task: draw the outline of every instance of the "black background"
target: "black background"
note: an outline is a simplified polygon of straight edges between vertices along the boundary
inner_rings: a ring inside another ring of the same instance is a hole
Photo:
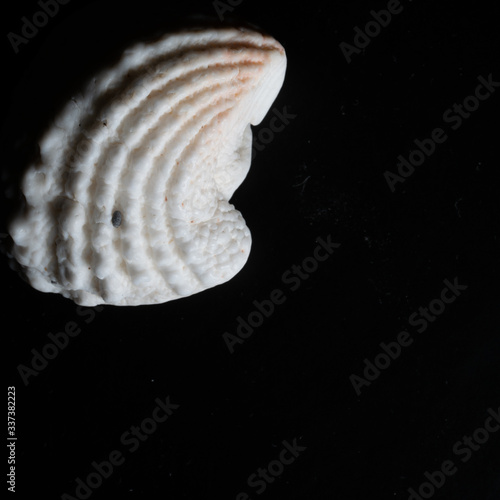
[[[458,470],[431,498],[461,500],[494,500],[500,498],[499,436],[497,432],[464,464],[453,451],[454,444],[484,425],[489,409],[499,410],[499,163],[498,90],[454,132],[443,121],[444,111],[474,93],[479,75],[500,81],[498,17],[485,2],[402,0],[403,11],[348,65],[338,44],[353,43],[354,27],[368,23],[371,9],[385,9],[386,1],[271,2],[243,0],[228,17],[259,25],[283,44],[289,61],[285,83],[273,107],[297,115],[256,157],[247,178],[231,200],[244,216],[253,236],[252,252],[244,269],[230,282],[191,297],[157,306],[111,307],[83,315],[70,300],[34,291],[13,272],[2,254],[3,313],[2,328],[6,343],[8,386],[16,385],[17,419],[16,491],[19,498],[60,498],[65,493],[75,496],[76,481],[92,472],[91,462],[107,460],[112,450],[120,450],[126,459],[90,498],[234,499],[243,491],[251,498],[360,500],[367,498],[404,499],[425,480],[424,471],[437,471],[445,460],[453,460]],[[6,33],[20,33],[22,15],[30,18],[40,9],[34,1],[11,2],[3,17],[4,80],[3,173],[5,185],[14,180],[32,151],[38,130],[82,77],[112,59],[122,45],[151,32],[168,30],[195,14],[218,17],[211,1],[88,2],[72,0],[15,55]],[[415,139],[426,139],[437,126],[448,131],[448,140],[392,193],[383,174],[396,171],[397,155],[408,157]],[[375,360],[382,342],[392,342],[403,329],[415,340],[371,385],[356,393],[349,377],[363,374],[364,359]],[[245,318],[278,287],[287,300],[231,354],[221,335],[236,332],[238,316]],[[83,332],[24,385],[18,366],[30,366],[34,349],[41,350],[48,341],[47,334],[60,332],[69,321],[76,321]],[[123,433],[152,415],[157,397],[181,405],[133,454],[119,441]],[[407,322],[410,315],[441,295],[445,278],[468,287],[422,334]],[[306,448],[261,495],[246,483],[250,475],[279,457],[283,441],[294,442]],[[294,292],[282,279],[283,273],[312,255],[320,237],[342,245]],[[4,199],[1,233],[12,204]],[[272,110],[255,133],[268,125]]]

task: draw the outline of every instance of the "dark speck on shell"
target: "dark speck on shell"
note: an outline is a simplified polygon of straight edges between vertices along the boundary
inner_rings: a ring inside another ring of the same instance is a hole
[[[121,225],[122,219],[122,215],[120,211],[115,211],[112,216],[111,222],[114,227],[118,227]]]

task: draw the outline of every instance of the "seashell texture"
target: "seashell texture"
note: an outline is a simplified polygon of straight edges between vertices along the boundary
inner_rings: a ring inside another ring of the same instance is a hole
[[[187,30],[167,35],[152,43],[139,43],[126,50],[117,64],[93,77],[81,93],[70,100],[39,141],[40,157],[27,170],[21,186],[26,202],[22,211],[10,224],[10,233],[14,241],[12,255],[21,265],[30,284],[39,291],[59,293],[84,306],[103,304],[134,305],[160,303],[187,296],[228,281],[244,267],[250,251],[251,236],[242,216],[228,201],[246,176],[251,162],[251,126],[261,122],[282,86],[286,67],[285,50],[275,39],[252,30],[231,28]]]

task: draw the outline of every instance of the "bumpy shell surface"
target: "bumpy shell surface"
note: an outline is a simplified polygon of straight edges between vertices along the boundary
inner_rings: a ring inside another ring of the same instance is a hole
[[[168,35],[152,43],[139,43],[125,51],[118,64],[99,73],[64,108],[39,141],[40,158],[28,169],[21,185],[27,204],[9,228],[14,241],[13,256],[22,266],[31,285],[40,291],[59,293],[86,307],[99,304],[132,305],[160,303],[190,295],[230,280],[243,266],[249,255],[251,236],[242,216],[228,201],[247,174],[251,159],[251,124],[258,124],[263,119],[282,86],[286,65],[285,50],[275,39],[247,29],[224,28],[192,30]]]

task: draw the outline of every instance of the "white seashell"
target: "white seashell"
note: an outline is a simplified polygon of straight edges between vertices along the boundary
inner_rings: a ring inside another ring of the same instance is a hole
[[[133,305],[160,303],[187,296],[228,281],[244,266],[249,255],[251,236],[241,215],[228,201],[247,174],[251,159],[251,124],[258,124],[263,119],[283,84],[286,66],[285,50],[275,39],[247,29],[216,28],[188,31],[168,35],[152,43],[140,43],[125,51],[118,64],[96,75],[79,95],[68,103],[39,142],[40,159],[28,168],[22,184],[27,206],[10,224],[10,233],[14,242],[12,254],[23,267],[30,284],[39,291],[60,293],[85,307],[100,304]]]

